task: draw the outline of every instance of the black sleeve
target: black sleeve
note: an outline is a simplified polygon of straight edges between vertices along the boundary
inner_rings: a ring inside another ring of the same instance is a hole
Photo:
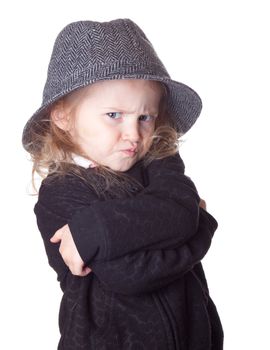
[[[179,154],[159,160],[155,160],[148,166],[147,171],[149,179],[149,185],[143,190],[132,198],[118,199],[112,199],[104,202],[100,201],[77,211],[68,222],[74,240],[78,250],[84,262],[111,260],[141,249],[161,249],[169,246],[181,244],[194,235],[198,229],[199,211],[199,203],[200,199],[193,183],[183,172],[183,165]]]
[[[197,266],[208,250],[210,246],[213,234],[217,227],[217,221],[208,213],[201,208],[198,230],[195,235],[185,243],[172,248],[163,249],[145,250],[129,254],[119,258],[102,262],[94,261],[89,264],[93,272],[106,288],[115,292],[127,295],[137,295],[152,292],[165,286],[182,276],[183,274]]]
[[[50,239],[56,231],[67,223],[67,219],[49,211],[48,209],[39,202],[38,202],[34,209],[36,216],[37,221],[37,225],[43,239],[44,246],[47,254],[49,265],[56,271],[57,275],[58,281],[62,282],[69,271],[69,269],[62,258],[61,254],[59,252],[59,248],[60,244],[51,243]]]
[[[58,178],[49,177],[44,180],[40,188],[38,200],[34,208],[35,216],[36,214],[37,225],[42,237],[48,258],[49,265],[56,271],[59,281],[63,281],[64,278],[69,270],[63,259],[59,251],[60,244],[51,243],[50,239],[58,229],[64,226],[76,211],[92,204],[97,200],[97,196],[89,187],[76,177],[67,175],[63,178],[57,177]]]

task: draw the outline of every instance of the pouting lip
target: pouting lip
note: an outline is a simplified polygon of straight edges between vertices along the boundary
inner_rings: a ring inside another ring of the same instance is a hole
[[[127,151],[137,153],[138,152],[137,148],[132,148],[128,149],[124,149],[120,151]]]
[[[129,155],[128,156],[133,158],[136,157],[137,157],[138,152],[137,150],[135,151],[130,150],[132,149],[128,149],[126,150],[122,150],[121,153],[122,151],[125,155]]]

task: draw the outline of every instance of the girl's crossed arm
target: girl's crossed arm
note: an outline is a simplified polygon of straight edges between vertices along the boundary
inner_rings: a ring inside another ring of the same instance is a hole
[[[193,184],[190,179],[183,175],[183,165],[178,155],[154,162],[148,167],[150,182],[149,186],[134,198],[111,200],[103,202],[95,199],[90,205],[85,206],[78,199],[84,197],[78,195],[72,200],[73,191],[66,191],[64,197],[69,200],[68,207],[76,207],[80,209],[71,215],[72,210],[66,212],[66,218],[72,231],[72,235],[83,263],[90,264],[114,260],[123,256],[141,249],[156,250],[180,246],[197,232],[199,220],[199,197]],[[45,192],[41,190],[40,200],[35,207],[39,225],[42,232],[42,208],[45,209],[42,200],[50,198],[52,208],[52,203],[59,203],[58,193],[62,188],[51,186]],[[45,234],[48,248],[49,248],[48,240],[52,238]],[[50,211],[46,210],[47,219]],[[61,227],[59,223],[55,230]],[[201,259],[197,256],[195,260]]]
[[[142,293],[148,293],[161,288],[181,277],[185,273],[190,270],[201,261],[207,252],[211,244],[212,237],[217,227],[217,223],[214,218],[201,208],[199,226],[196,234],[186,242],[173,248],[164,249],[144,250],[128,254],[122,257],[108,261],[101,262],[95,261],[89,264],[93,272],[104,285],[104,287],[115,292],[128,295],[138,295]]]

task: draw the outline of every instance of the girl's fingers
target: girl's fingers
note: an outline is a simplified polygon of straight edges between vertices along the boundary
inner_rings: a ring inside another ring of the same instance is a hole
[[[205,200],[201,199],[199,205],[200,207],[206,210],[206,204]]]
[[[50,239],[51,242],[54,243],[58,243],[62,240],[61,239],[58,234],[58,230]]]
[[[88,267],[84,267],[80,275],[78,275],[83,277],[89,274],[92,270]]]
[[[73,267],[69,266],[70,272],[74,275],[78,276],[83,277],[87,276],[92,270],[88,267],[83,267],[85,266],[80,267],[76,266]]]
[[[89,267],[85,266],[83,261],[80,256],[72,237],[68,224],[66,224],[57,231],[55,233],[49,240],[53,243],[57,243],[61,242],[59,249],[59,251],[65,263],[68,267],[71,273],[74,275],[83,277],[87,275],[92,271]]]
[[[59,243],[61,241],[64,234],[70,232],[68,225],[67,224],[65,225],[55,232],[55,234],[51,237],[50,241],[53,243]]]

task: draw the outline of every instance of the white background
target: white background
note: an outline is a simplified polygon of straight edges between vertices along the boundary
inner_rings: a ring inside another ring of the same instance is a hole
[[[41,104],[41,97],[52,47],[57,34],[69,22],[85,19],[103,21],[123,17],[131,18],[145,31],[173,79],[183,82],[195,89],[202,98],[204,106],[202,114],[193,128],[185,135],[181,153],[186,165],[186,172],[194,181],[201,196],[208,202],[208,209],[217,219],[219,223],[211,248],[204,260],[204,265],[212,296],[218,308],[225,332],[225,350],[270,349],[269,330],[269,238],[269,122],[269,42],[270,24],[266,1],[209,0],[167,1],[67,1],[15,1],[11,0],[0,8],[1,55],[1,255],[1,289],[0,308],[1,326],[0,349],[46,350],[56,349],[58,338],[57,314],[61,295],[55,273],[49,268],[42,241],[36,226],[33,208],[36,198],[28,194],[31,175],[31,161],[21,145],[21,135],[24,124]]]

